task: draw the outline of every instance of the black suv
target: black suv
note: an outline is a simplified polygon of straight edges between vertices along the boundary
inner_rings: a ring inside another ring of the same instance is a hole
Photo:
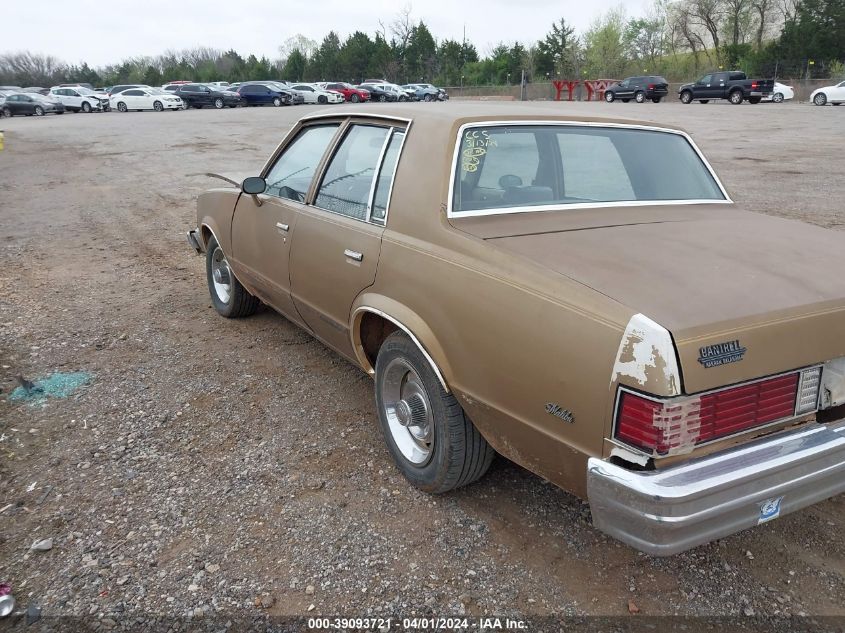
[[[180,86],[174,93],[180,97],[183,101],[186,109],[190,107],[197,108],[201,108],[205,106],[213,107],[219,109],[223,108],[224,106],[237,107],[246,103],[238,93],[229,91],[224,88],[217,89],[216,87],[202,84],[185,84]]]
[[[605,100],[609,103],[618,99],[624,102],[629,102],[632,98],[638,103],[642,103],[648,100],[658,103],[668,95],[668,83],[666,79],[660,76],[637,76],[627,78],[615,85],[608,88],[605,93]]]

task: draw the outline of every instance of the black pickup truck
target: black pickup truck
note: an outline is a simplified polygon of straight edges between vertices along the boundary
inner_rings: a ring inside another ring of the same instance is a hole
[[[695,100],[706,103],[712,99],[727,99],[733,104],[739,105],[746,100],[753,104],[759,103],[765,97],[770,96],[773,91],[774,79],[748,79],[745,73],[740,71],[731,71],[727,72],[717,72],[705,75],[696,82],[682,85],[677,92],[682,103],[688,104]]]

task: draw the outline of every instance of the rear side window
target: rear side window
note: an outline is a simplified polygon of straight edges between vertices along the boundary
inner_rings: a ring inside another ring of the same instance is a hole
[[[308,127],[302,130],[297,136],[284,150],[266,176],[267,188],[266,193],[277,197],[304,202],[316,169],[338,128],[338,124]]]
[[[465,129],[462,134],[455,171],[451,212],[483,214],[488,210],[531,210],[535,208],[601,203],[703,200],[724,200],[725,196],[712,174],[693,147],[682,134],[632,128],[573,125],[500,125]]]
[[[361,220],[367,219],[368,207],[376,170],[390,132],[389,128],[362,125],[353,125],[347,133],[331,160],[321,183],[315,203],[317,207]]]

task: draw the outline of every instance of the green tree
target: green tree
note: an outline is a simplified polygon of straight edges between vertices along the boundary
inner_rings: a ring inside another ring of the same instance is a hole
[[[363,81],[366,77],[368,65],[374,53],[375,45],[368,35],[360,31],[355,31],[344,43],[339,53],[339,73],[334,79],[343,79],[355,83]]]
[[[578,50],[578,45],[574,29],[566,23],[565,19],[561,18],[558,22],[553,23],[552,27],[543,40],[539,41],[537,45],[536,70],[541,76],[548,75],[552,77],[565,77],[574,75]]]
[[[426,25],[421,21],[413,27],[405,49],[405,81],[430,81],[435,73],[437,48],[434,38]]]
[[[307,63],[305,55],[298,49],[293,49],[289,54],[282,70],[282,79],[297,82],[302,81],[304,76]]]
[[[620,78],[624,75],[627,62],[623,40],[624,18],[620,10],[612,10],[596,20],[584,36],[584,57],[585,63],[583,71],[586,76],[593,79],[604,78]]]

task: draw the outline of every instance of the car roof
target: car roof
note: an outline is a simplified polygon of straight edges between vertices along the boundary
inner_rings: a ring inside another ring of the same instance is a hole
[[[557,123],[578,123],[626,125],[651,127],[684,132],[680,127],[639,120],[602,117],[571,116],[563,113],[561,104],[524,103],[518,102],[495,103],[487,102],[463,102],[449,104],[445,107],[431,108],[427,104],[407,103],[396,105],[380,104],[376,105],[360,104],[352,110],[338,112],[336,109],[307,116],[302,120],[314,120],[324,118],[374,116],[378,118],[391,118],[401,121],[407,121],[446,126],[461,125],[476,122],[481,123],[495,121],[512,122],[525,121],[547,121]]]

